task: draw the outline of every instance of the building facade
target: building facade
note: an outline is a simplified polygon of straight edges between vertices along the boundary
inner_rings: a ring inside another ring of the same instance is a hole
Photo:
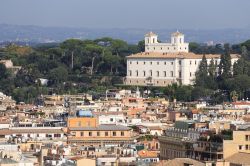
[[[129,128],[125,126],[113,124],[100,124],[98,123],[98,119],[99,118],[87,116],[89,117],[72,117],[68,118],[68,123],[67,127],[68,131],[67,142],[70,144],[74,144],[82,146],[92,146],[96,147],[113,146],[117,146],[125,144],[133,143],[134,139],[136,139],[135,135],[133,133],[132,129]]]
[[[233,131],[233,139],[231,140],[224,140],[223,143],[223,147],[224,157],[225,159],[235,154],[240,153],[245,153],[250,154],[250,130],[245,130],[241,131]]]
[[[178,31],[173,33],[171,37],[171,43],[159,43],[158,40],[157,35],[151,32],[145,35],[145,52],[134,54],[127,57],[127,75],[124,81],[125,85],[153,86],[165,86],[174,83],[178,83],[186,85],[193,84],[195,79],[195,74],[198,68],[203,56],[202,54],[196,54],[189,52],[188,48],[189,44],[184,42],[184,35]],[[213,59],[215,64],[218,66],[220,62],[220,54],[207,54],[206,57],[208,64],[210,63],[211,59]],[[237,54],[231,54],[231,64],[233,65],[241,56]]]

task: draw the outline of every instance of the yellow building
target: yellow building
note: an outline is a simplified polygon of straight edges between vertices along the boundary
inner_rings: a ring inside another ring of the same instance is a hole
[[[233,131],[233,140],[224,140],[223,143],[223,148],[224,158],[226,159],[231,156],[237,153],[246,153],[250,154],[250,131]]]
[[[96,166],[96,160],[94,159],[79,157],[73,157],[69,159],[73,161],[74,161],[76,166]]]
[[[85,127],[97,127],[98,125],[98,119],[94,117],[70,117],[72,118],[68,118],[68,127],[70,128]]]
[[[119,145],[127,143],[131,143],[134,141],[135,137],[134,137],[132,129],[125,126],[119,125],[99,125],[98,123],[98,119],[94,117],[72,117],[68,119],[68,133],[67,142],[70,144],[74,144],[84,146],[94,146],[98,147],[108,145]]]

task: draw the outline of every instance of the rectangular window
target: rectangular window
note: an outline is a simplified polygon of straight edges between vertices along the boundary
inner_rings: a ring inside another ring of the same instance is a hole
[[[132,76],[132,72],[133,71],[129,70],[129,75]]]
[[[159,71],[156,72],[157,77],[159,77]]]
[[[182,76],[182,74],[180,70],[179,72],[179,78],[183,77]]]
[[[121,132],[121,136],[124,136],[124,132],[122,130]]]
[[[173,62],[171,62],[171,65],[173,65]]]
[[[114,136],[116,136],[116,132],[114,130],[113,135]]]
[[[84,136],[84,132],[81,132],[80,135],[83,136]]]
[[[181,60],[179,60],[179,65],[181,65]]]
[[[97,135],[98,136],[100,136],[100,132],[98,130]]]
[[[249,148],[249,146],[247,145],[245,145],[245,150],[248,150]]]
[[[173,71],[170,72],[171,77],[175,76],[173,75]]]
[[[92,136],[92,132],[89,132],[89,136]]]
[[[138,60],[137,63],[138,65]]]
[[[150,70],[150,76],[152,76],[152,70]]]
[[[105,132],[105,136],[108,136],[108,132]]]
[[[138,76],[138,70],[136,70],[136,76]]]
[[[159,65],[159,62],[157,62],[157,65]]]
[[[192,61],[190,61],[190,66],[192,63]]]
[[[144,62],[144,66],[146,63],[147,62]]]
[[[146,76],[146,71],[143,71],[143,76]]]
[[[242,145],[239,145],[239,150],[242,150]]]
[[[166,75],[166,71],[163,72],[164,77],[168,76]]]
[[[191,78],[192,74],[190,71],[190,76]]]
[[[130,64],[132,64],[132,61],[130,61]]]
[[[152,65],[152,62],[149,63]]]
[[[168,63],[164,62],[164,66],[165,65]]]

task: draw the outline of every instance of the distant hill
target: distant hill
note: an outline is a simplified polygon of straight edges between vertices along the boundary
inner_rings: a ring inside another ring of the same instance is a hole
[[[122,39],[130,43],[136,43],[144,38],[145,33],[149,31],[153,31],[157,33],[161,41],[169,41],[171,32],[176,31],[176,29],[141,29],[132,28],[128,29],[127,28],[121,29],[115,29],[81,28],[53,27],[30,26],[28,25],[16,25],[0,24],[0,42],[13,41],[17,42],[38,43],[43,43],[60,42],[70,38],[89,39],[93,39],[103,37],[109,37]],[[244,41],[250,39],[250,28],[244,29],[231,29],[209,30],[198,30],[180,29],[178,30],[186,34],[186,40],[190,42],[194,42],[205,43],[213,41],[213,43],[239,43]]]

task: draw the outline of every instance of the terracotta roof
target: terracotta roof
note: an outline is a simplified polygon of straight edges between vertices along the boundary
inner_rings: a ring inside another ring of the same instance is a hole
[[[181,58],[184,59],[202,59],[203,55],[201,54],[196,54],[189,52],[190,53],[182,52],[174,53],[170,53],[152,52],[143,52],[141,53],[133,54],[129,56],[127,56],[128,59],[139,58],[152,58],[169,59]],[[211,58],[218,59],[219,59],[221,55],[219,54],[207,54],[205,55],[207,59],[213,59]],[[240,58],[240,55],[238,54],[231,54],[231,58]]]
[[[192,112],[194,114],[198,114],[199,112],[199,110],[195,109],[193,109]]]
[[[248,153],[237,153],[225,159],[227,161],[233,164],[248,165],[250,165],[250,154]]]
[[[158,153],[156,151],[152,151],[142,150],[138,152],[138,156],[141,158],[157,158],[158,157]]]
[[[240,101],[238,102],[234,102],[231,104],[236,105],[250,105],[250,102],[246,101]]]
[[[159,165],[162,164],[169,166],[184,166],[184,164],[188,164],[196,166],[205,166],[206,164],[189,158],[175,158],[175,159],[167,161],[163,163],[159,163]]]
[[[62,133],[64,132],[60,129],[1,129],[0,131],[0,135],[6,135],[17,134],[32,133]]]
[[[149,126],[147,127],[151,130],[164,130],[159,126]]]

